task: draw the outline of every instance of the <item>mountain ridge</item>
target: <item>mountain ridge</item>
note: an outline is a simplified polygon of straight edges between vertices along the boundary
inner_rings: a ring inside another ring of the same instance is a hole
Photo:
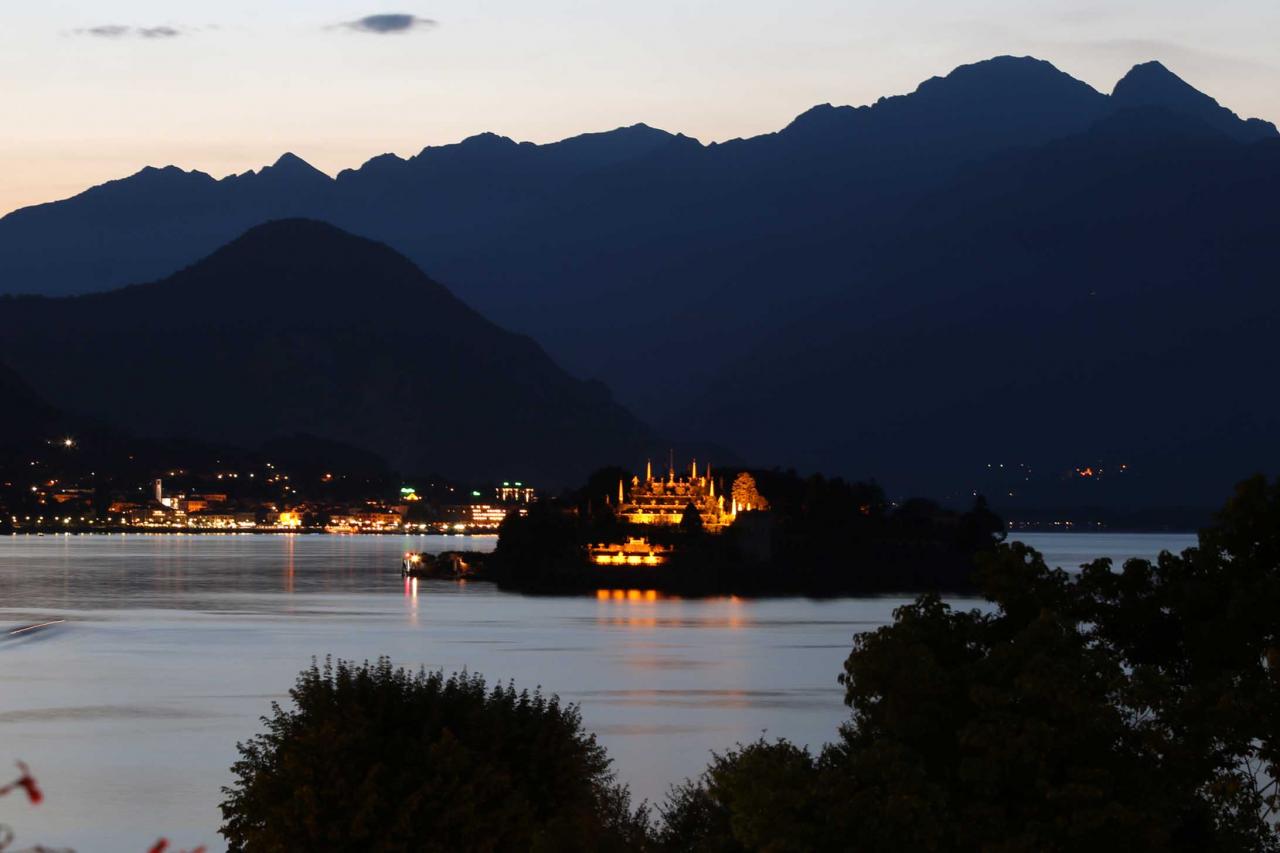
[[[1100,103],[1118,96],[1124,105],[1179,107],[1202,114],[1210,108],[1220,111],[1224,119],[1233,119],[1248,128],[1242,137],[1251,140],[1280,137],[1274,123],[1258,118],[1243,119],[1211,97],[1197,91],[1156,59],[1137,64],[1118,81],[1109,96],[1061,71],[1047,61],[1028,56],[999,55],[986,60],[960,65],[947,74],[924,79],[911,93],[881,97],[872,104],[862,106],[818,104],[802,112],[779,131],[698,146],[708,148],[770,138],[808,125],[816,115],[851,117],[884,105],[903,103],[913,98],[947,95],[980,96],[990,90],[970,88],[976,82],[1025,88],[1029,82],[1057,84],[1060,90],[1074,89],[1080,97],[1094,96]],[[474,149],[478,146],[549,151],[594,140],[609,144],[642,130],[664,140],[691,139],[640,122],[606,131],[588,131],[548,143],[519,142],[507,136],[488,131],[469,136],[457,142],[428,146],[406,159],[390,152],[370,157],[359,166],[346,168],[332,177],[292,152],[284,152],[276,161],[257,170],[215,178],[199,170],[184,170],[175,165],[147,166],[131,175],[109,181],[68,197],[19,208],[6,214],[1,220],[24,210],[70,201],[100,187],[158,173],[166,175],[180,174],[217,183],[281,172],[315,175],[336,183],[345,175],[359,174],[367,165],[391,162],[406,164],[446,151]]]
[[[1213,98],[1197,90],[1169,70],[1161,63],[1155,60],[1136,65],[1118,81],[1112,92],[1112,99],[1127,107],[1161,107],[1202,119],[1210,126],[1241,141],[1248,142],[1277,137],[1278,133],[1275,124],[1257,118],[1241,119],[1236,113],[1221,105]]]
[[[382,154],[354,170],[278,193],[258,173],[231,183],[158,171],[147,174],[155,192],[51,208],[32,226],[0,219],[0,274],[10,291],[32,281],[49,291],[78,280],[160,280],[266,219],[308,216],[389,245],[434,275],[484,318],[532,338],[571,374],[604,378],[625,405],[671,436],[720,438],[752,460],[882,479],[912,491],[969,495],[969,458],[993,434],[1021,453],[1040,470],[1066,470],[1099,452],[1130,452],[1134,435],[1105,436],[1095,421],[1059,417],[1035,388],[1043,375],[1065,390],[1086,375],[1111,406],[1131,407],[1143,394],[1120,394],[1104,366],[1109,342],[1090,330],[1143,341],[1146,350],[1122,349],[1149,374],[1113,372],[1176,393],[1175,371],[1209,380],[1177,347],[1178,340],[1205,340],[1204,365],[1231,374],[1221,330],[1228,308],[1262,329],[1274,314],[1269,285],[1279,219],[1265,193],[1280,190],[1280,137],[1241,119],[1159,68],[1144,68],[1110,96],[1032,57],[1001,57],[925,81],[914,92],[859,107],[815,107],[775,133],[709,145],[641,125],[539,146],[487,134],[404,158]],[[1238,384],[1226,383],[1235,427],[1195,408],[1178,416],[1177,434],[1198,452],[1196,476],[1148,483],[1157,495],[1198,488],[1192,502],[1216,502],[1219,474],[1241,462],[1222,447],[1256,447]],[[1036,452],[1004,427],[1022,416],[996,390],[1028,404],[1048,449]],[[970,438],[955,455],[925,462],[939,422]],[[1143,459],[1144,467],[1178,468],[1168,453]],[[1240,342],[1253,360],[1272,365],[1276,357]],[[1009,353],[1037,353],[1036,340],[1055,342],[1041,360]],[[1103,303],[1124,314],[1093,317],[1089,306]],[[279,345],[266,319],[255,333]],[[961,318],[984,336],[966,338]]]
[[[166,279],[107,292],[71,297],[13,297],[0,301],[0,357],[54,402],[145,438],[180,437],[255,447],[275,437],[304,433],[379,453],[403,471],[473,477],[517,476],[549,484],[575,482],[600,456],[632,458],[657,441],[653,432],[612,401],[605,388],[566,376],[534,341],[498,328],[388,247],[318,222],[291,218],[260,225],[208,257]]]

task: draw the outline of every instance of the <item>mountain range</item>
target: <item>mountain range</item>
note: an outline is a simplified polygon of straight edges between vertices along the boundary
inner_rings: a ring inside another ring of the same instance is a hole
[[[485,320],[392,249],[312,220],[280,220],[257,226],[208,257],[160,281],[76,297],[7,297],[0,301],[0,359],[55,404],[143,438],[175,437],[247,448],[299,433],[375,452],[403,472],[492,480],[516,478],[559,485],[585,476],[599,458],[630,458],[652,448],[654,433],[619,406],[602,386],[568,377],[532,340],[506,331]]]
[[[638,419],[611,403],[605,420],[628,448],[653,439],[640,420],[669,436],[718,440],[752,461],[882,478],[902,489],[962,496],[979,487],[1013,501],[1028,493],[1094,497],[1076,471],[1108,470],[1108,500],[1216,503],[1234,478],[1280,462],[1269,438],[1280,423],[1280,406],[1262,392],[1278,365],[1270,342],[1280,318],[1274,283],[1280,228],[1280,134],[1266,121],[1240,118],[1157,63],[1138,65],[1106,95],[1038,59],[999,56],[924,82],[913,92],[860,107],[817,106],[774,134],[710,145],[641,125],[540,146],[486,134],[403,158],[385,154],[331,179],[290,154],[262,171],[220,179],[171,167],[154,169],[0,219],[0,288],[10,293],[85,294],[170,275],[267,219],[309,216],[387,244],[448,286],[481,316],[536,340],[572,374],[604,380]],[[6,304],[0,356],[58,403],[81,393],[43,361],[59,359],[41,325],[65,314],[95,315],[94,297]],[[289,323],[307,299],[274,300],[272,278],[257,275],[251,296],[235,283],[253,264],[234,274],[205,277],[202,299],[224,312],[223,294],[242,308]],[[283,425],[264,413],[276,407],[330,420],[343,442],[387,428],[378,421],[341,433],[342,412],[314,412],[300,389],[287,404],[262,396],[241,427],[246,432]],[[122,329],[138,311],[160,324],[165,292],[191,270],[163,283],[113,294]],[[365,443],[401,463],[421,436],[411,430]],[[194,410],[159,406],[145,420],[176,430],[200,426]],[[322,327],[328,312],[361,310],[328,291],[304,322]],[[120,419],[142,415],[100,390],[87,409]],[[365,317],[364,335],[405,329],[396,317]],[[269,323],[243,318],[246,334],[270,334]],[[193,296],[169,311],[206,310]],[[1035,472],[992,481],[987,471]],[[400,385],[375,393],[410,400]]]

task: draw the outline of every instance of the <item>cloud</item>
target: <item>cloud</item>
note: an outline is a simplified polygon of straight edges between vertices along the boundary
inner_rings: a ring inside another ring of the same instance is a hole
[[[157,26],[155,27],[144,27],[135,29],[136,34],[144,38],[168,38],[175,37],[181,34],[181,31],[173,27],[167,26]]]
[[[164,39],[176,37],[183,34],[183,31],[175,27],[165,25],[149,27],[138,27],[115,24],[109,24],[73,30],[73,34],[100,38],[117,39],[132,37],[147,39]]]
[[[117,38],[125,36],[130,32],[132,28],[120,25],[103,25],[82,29],[78,29],[73,32],[76,34],[107,38]]]
[[[356,20],[335,25],[339,28],[357,32],[376,34],[380,35],[404,33],[416,29],[427,29],[437,26],[437,21],[430,19],[402,13],[386,13],[369,15]]]

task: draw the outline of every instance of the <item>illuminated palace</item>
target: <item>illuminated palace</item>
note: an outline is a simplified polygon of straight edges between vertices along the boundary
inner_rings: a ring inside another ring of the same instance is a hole
[[[651,462],[646,464],[646,474],[644,479],[633,477],[628,491],[624,482],[619,481],[618,515],[621,520],[637,525],[679,525],[687,508],[691,503],[700,515],[704,528],[709,531],[719,531],[733,522],[737,510],[750,508],[731,505],[727,509],[722,486],[719,494],[709,466],[700,476],[696,460],[692,462],[689,476],[676,477],[674,466],[669,468],[667,478],[654,478]]]

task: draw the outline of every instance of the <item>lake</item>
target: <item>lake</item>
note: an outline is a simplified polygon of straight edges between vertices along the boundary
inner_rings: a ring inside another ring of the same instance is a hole
[[[272,700],[283,700],[295,677],[317,655],[361,660],[387,654],[398,664],[474,672],[555,693],[581,705],[586,726],[598,734],[637,798],[660,799],[668,786],[705,768],[710,753],[765,734],[820,746],[847,715],[836,679],[854,634],[886,623],[905,598],[672,600],[641,590],[602,590],[594,596],[542,598],[500,593],[488,584],[405,580],[398,575],[404,550],[489,550],[492,538],[290,535],[0,536],[0,784],[7,780],[10,759],[26,759],[45,789],[46,801],[34,809],[13,795],[0,801],[0,822],[14,826],[18,847],[39,843],[91,851],[144,851],[161,835],[180,847],[224,848],[218,835],[220,787],[229,782],[236,741],[254,735]],[[1193,535],[1019,534],[1054,564],[1071,567],[1099,556],[1146,557],[1195,544]],[[13,628],[52,620],[66,620],[12,636]]]

